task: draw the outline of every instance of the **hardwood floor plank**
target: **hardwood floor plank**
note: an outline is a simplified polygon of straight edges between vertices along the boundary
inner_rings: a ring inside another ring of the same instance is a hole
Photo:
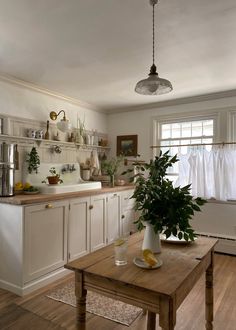
[[[4,290],[0,289],[0,330],[53,330],[76,330],[75,321],[75,308],[66,304],[58,302],[46,297],[47,292],[58,286],[71,280],[72,276],[70,275],[65,278],[22,298],[15,295]],[[236,330],[236,283],[235,279],[236,269],[236,257],[217,254],[215,255],[214,290],[214,330]],[[205,306],[204,302],[205,286],[205,279],[203,275],[177,312],[177,319],[176,330],[205,330]],[[125,326],[92,314],[87,313],[87,330],[146,330],[146,315],[140,315],[129,328]],[[158,314],[157,316],[156,325],[156,330],[159,329],[158,324]]]

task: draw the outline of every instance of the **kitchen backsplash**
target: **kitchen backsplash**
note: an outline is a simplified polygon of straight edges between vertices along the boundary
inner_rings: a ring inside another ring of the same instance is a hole
[[[27,137],[28,129],[39,130],[43,130],[44,134],[46,131],[46,123],[42,122],[36,122],[32,120],[14,117],[7,117],[0,114],[0,117],[7,126],[7,132],[6,130],[6,126],[3,129],[4,134],[0,135],[0,142],[4,141],[7,143],[14,143],[18,145],[19,159],[19,170],[15,170],[15,182],[21,181],[25,182],[27,178],[25,175],[25,162],[27,154],[31,151],[32,147],[36,147],[40,160],[41,164],[58,164],[59,167],[65,164],[87,163],[85,162],[91,158],[91,152],[96,149],[99,154],[103,155],[108,153],[109,149],[96,146],[89,146],[87,145],[79,146],[72,142],[67,144],[67,142],[70,135],[66,133],[59,132],[59,137],[60,141],[53,140],[54,137],[58,138],[56,125],[50,122],[49,129],[50,140],[41,139],[43,141],[36,140],[29,138],[21,139]],[[98,133],[99,139],[107,140],[107,134]],[[57,152],[59,148],[59,152]]]

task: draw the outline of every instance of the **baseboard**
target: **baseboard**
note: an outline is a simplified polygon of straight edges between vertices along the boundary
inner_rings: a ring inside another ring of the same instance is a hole
[[[71,273],[71,271],[64,268],[61,268],[57,270],[39,278],[39,279],[33,281],[25,284],[21,287],[14,284],[0,279],[0,288],[1,288],[16,294],[16,295],[23,296],[43,287]]]

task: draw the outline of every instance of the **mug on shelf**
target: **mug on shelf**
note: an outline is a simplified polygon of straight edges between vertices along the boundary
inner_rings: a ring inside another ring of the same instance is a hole
[[[27,134],[28,137],[31,138],[35,138],[36,136],[36,130],[34,129],[28,129]]]
[[[35,137],[38,139],[43,139],[43,130],[37,130],[35,134]]]

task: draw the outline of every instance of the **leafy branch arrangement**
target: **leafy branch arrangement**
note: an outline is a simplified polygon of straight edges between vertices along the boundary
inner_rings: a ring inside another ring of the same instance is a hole
[[[26,161],[28,164],[28,168],[27,166],[28,171],[30,174],[34,172],[37,174],[38,173],[38,169],[40,164],[40,160],[39,156],[35,147],[32,147],[31,151],[27,155]]]
[[[171,181],[166,178],[167,170],[171,166],[178,161],[177,156],[171,157],[168,150],[167,152],[156,157],[148,163],[141,164],[135,163],[138,173],[132,179],[136,178],[134,194],[131,198],[135,198],[135,209],[140,212],[140,216],[136,222],[138,230],[142,230],[144,227],[143,221],[146,221],[153,225],[155,232],[163,232],[167,238],[172,234],[181,240],[183,238],[187,241],[191,240],[193,241],[196,235],[189,222],[195,211],[201,211],[200,207],[207,201],[199,197],[194,199],[190,192],[191,184],[184,187],[174,187]]]
[[[112,158],[109,160],[102,161],[101,167],[103,172],[110,176],[115,175],[117,173],[118,169],[121,164],[123,160],[123,157],[121,156]]]

